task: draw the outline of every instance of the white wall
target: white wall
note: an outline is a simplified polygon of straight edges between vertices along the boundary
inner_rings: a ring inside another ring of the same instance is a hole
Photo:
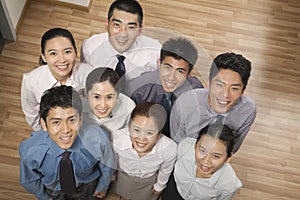
[[[87,7],[89,6],[90,0],[57,0],[59,1],[68,3],[77,5]]]
[[[4,4],[5,3],[8,10],[9,16],[10,18],[14,29],[16,30],[17,25],[22,13],[24,7],[26,2],[26,0],[4,0]]]

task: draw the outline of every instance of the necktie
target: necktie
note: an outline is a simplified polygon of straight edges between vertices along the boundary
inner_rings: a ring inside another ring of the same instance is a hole
[[[121,78],[124,74],[126,70],[125,71],[125,66],[123,60],[124,62],[125,57],[122,55],[117,55],[118,61],[117,65],[116,66],[115,70],[119,76]]]
[[[61,154],[62,158],[60,162],[60,181],[61,189],[63,193],[71,195],[76,193],[76,188],[75,179],[72,167],[72,163],[70,159],[69,158],[71,152],[65,151],[62,155]]]
[[[170,132],[169,121],[170,113],[172,105],[172,101],[173,93],[169,93],[165,94],[162,104],[162,105],[165,109],[167,113],[167,118],[164,126],[162,130],[162,133],[167,136],[170,137]]]
[[[162,104],[162,105],[165,109],[168,115],[169,115],[171,110],[172,104],[172,99],[173,93],[166,93],[164,96],[164,98]]]

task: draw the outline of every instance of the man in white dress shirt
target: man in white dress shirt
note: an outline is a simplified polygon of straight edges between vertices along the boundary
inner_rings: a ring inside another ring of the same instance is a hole
[[[141,34],[143,17],[143,11],[141,6],[136,0],[117,0],[112,3],[109,9],[106,24],[107,33],[96,34],[85,40],[82,45],[81,52],[81,61],[88,63],[94,67],[109,67],[116,70],[119,56],[123,57],[125,67],[124,71],[126,79],[132,79],[147,71],[153,71],[157,69],[157,64],[161,47],[159,41],[143,35]]]

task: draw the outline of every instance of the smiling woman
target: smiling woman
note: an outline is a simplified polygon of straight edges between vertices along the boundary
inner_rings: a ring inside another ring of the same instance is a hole
[[[21,92],[21,97],[22,109],[28,123],[35,131],[41,129],[38,111],[41,97],[44,91],[52,87],[62,85],[66,85],[74,87],[78,91],[83,88],[86,76],[93,69],[87,64],[81,64],[76,62],[77,49],[76,48],[75,41],[72,35],[68,30],[60,28],[54,28],[49,30],[42,36],[41,43],[41,55],[40,62],[41,66],[30,72],[23,75],[23,78]]]

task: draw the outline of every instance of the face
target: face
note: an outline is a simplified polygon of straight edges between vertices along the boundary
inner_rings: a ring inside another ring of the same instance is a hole
[[[134,148],[140,156],[142,156],[150,152],[155,145],[159,137],[159,131],[157,126],[155,122],[152,118],[152,117],[149,118],[145,116],[141,116],[137,115],[131,122],[129,127],[130,137]]]
[[[163,89],[167,92],[173,92],[183,84],[184,84],[189,73],[189,65],[185,60],[181,59],[177,60],[174,58],[170,56],[166,56],[160,65],[159,70],[160,79],[162,83]]]
[[[136,40],[136,38],[140,35],[141,29],[139,28],[141,28],[138,21],[138,16],[137,14],[133,14],[115,9],[112,16],[108,22],[106,24],[107,29],[109,37],[109,40],[111,44],[115,49],[117,52],[122,53],[128,50],[133,44]]]
[[[243,84],[242,82],[239,74],[229,69],[221,69],[218,74],[214,77],[212,79],[209,83],[209,95],[208,102],[210,106],[215,112],[220,113],[224,113],[230,110],[237,102],[242,95],[243,93]]]
[[[218,169],[222,166],[227,159],[226,147],[219,139],[215,139],[210,136],[206,135],[203,135],[199,141],[195,144],[195,156],[197,167],[197,177],[202,178],[208,178]]]
[[[118,95],[115,89],[109,81],[105,81],[103,82],[97,83],[93,85],[92,89],[88,92],[88,98],[91,110],[99,119],[108,117],[111,113],[113,108],[115,105],[117,101]]]
[[[57,80],[61,82],[61,84],[64,84],[66,80],[71,76],[72,70],[75,65],[76,61],[76,53],[74,48],[71,42],[68,38],[62,37],[56,37],[47,41],[45,46],[44,55],[42,53],[42,55],[43,60],[47,63],[51,72],[56,79]]]
[[[43,129],[48,132],[48,133],[50,137],[59,147],[63,149],[67,149],[71,148],[74,142],[78,135],[79,130],[81,125],[81,119],[79,114],[77,110],[71,107],[69,108],[55,107],[50,109],[46,118],[46,123],[42,118],[41,120],[41,124]]]

